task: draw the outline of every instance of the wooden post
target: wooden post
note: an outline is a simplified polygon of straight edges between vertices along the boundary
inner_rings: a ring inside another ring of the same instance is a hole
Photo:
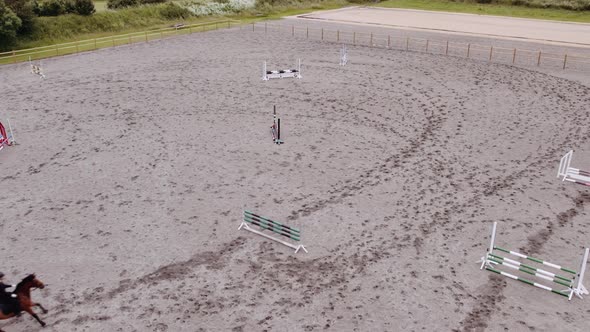
[[[446,46],[445,55],[448,55],[449,43],[449,42],[447,39]]]
[[[563,69],[565,70],[566,69],[567,55],[568,54],[565,54],[564,59]]]
[[[353,45],[355,45],[356,39],[356,32],[353,32]]]
[[[18,62],[16,60],[16,54],[14,50],[12,52],[13,59],[13,63],[14,63]]]
[[[426,45],[426,53],[428,53],[429,41],[427,38]]]
[[[388,35],[388,44],[387,48],[390,48],[391,43],[390,40],[390,35]]]
[[[512,63],[513,64],[515,63],[516,55],[516,50],[517,52],[516,47],[513,52],[513,56]]]
[[[308,40],[309,36],[309,27],[306,27],[306,37]]]
[[[490,63],[492,61],[493,47],[492,45],[490,49],[489,59]]]
[[[339,42],[339,34],[340,36],[339,30],[337,30],[337,42]]]
[[[252,31],[255,31],[255,22],[253,22],[252,25]]]
[[[373,45],[373,33],[371,33],[370,36],[370,47],[374,46]]]
[[[145,40],[147,44],[148,41],[148,34],[146,30],[145,35]]]
[[[538,59],[537,66],[540,66],[541,58],[541,51],[539,51]]]
[[[321,39],[323,42],[324,38],[324,30],[322,27],[321,32]]]
[[[406,44],[406,51],[410,50],[409,49],[409,37],[407,37]]]
[[[469,58],[470,54],[470,44],[468,44],[467,54],[467,58]]]

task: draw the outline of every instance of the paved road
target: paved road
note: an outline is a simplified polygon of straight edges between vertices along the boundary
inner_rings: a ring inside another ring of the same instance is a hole
[[[354,23],[443,32],[511,39],[519,39],[538,42],[561,44],[565,46],[590,47],[590,24],[570,23],[551,21],[467,14],[400,9],[394,9],[370,7],[351,7],[337,10],[317,12],[297,16],[297,18],[345,23]]]

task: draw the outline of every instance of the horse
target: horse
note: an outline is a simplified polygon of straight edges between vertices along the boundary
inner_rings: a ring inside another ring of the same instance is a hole
[[[32,316],[44,327],[47,324],[41,320],[36,313],[33,312],[32,307],[37,306],[41,309],[45,315],[48,311],[39,303],[32,302],[30,290],[33,288],[43,289],[45,286],[41,281],[36,278],[35,274],[31,274],[26,277],[19,283],[17,285],[13,293],[17,295],[17,299],[20,305],[20,310],[28,313]],[[0,320],[5,320],[17,316],[14,312],[7,315],[0,310]],[[4,332],[1,329],[0,332]]]

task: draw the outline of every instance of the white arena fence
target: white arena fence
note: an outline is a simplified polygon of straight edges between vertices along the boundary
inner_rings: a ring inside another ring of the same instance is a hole
[[[250,24],[250,29],[256,32],[289,34],[293,37],[352,45],[391,49],[459,57],[518,66],[538,67],[568,70],[586,70],[590,72],[590,56],[579,55],[570,53],[557,54],[535,50],[496,47],[491,45],[482,45],[470,43],[453,42],[446,40],[440,40],[417,38],[393,34],[380,34],[347,30],[337,30],[322,28],[313,28],[306,26],[290,25],[278,23],[257,22]]]

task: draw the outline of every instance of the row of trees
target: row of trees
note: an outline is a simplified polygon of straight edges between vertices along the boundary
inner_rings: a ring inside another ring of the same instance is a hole
[[[16,40],[17,36],[26,36],[31,34],[34,28],[35,18],[39,16],[56,16],[69,13],[81,15],[92,15],[95,11],[94,3],[90,0],[48,0],[41,2],[34,0],[0,0],[0,49],[4,49],[13,44]]]

